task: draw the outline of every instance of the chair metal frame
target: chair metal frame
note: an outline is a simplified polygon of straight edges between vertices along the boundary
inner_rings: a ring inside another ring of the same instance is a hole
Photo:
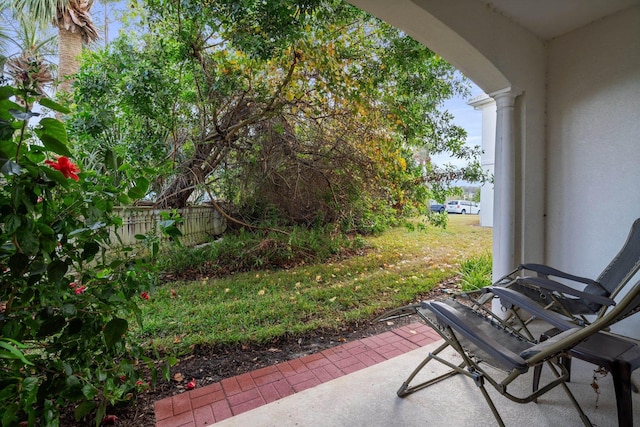
[[[632,382],[631,373],[640,366],[640,341],[619,335],[603,330],[594,335],[586,342],[580,343],[569,350],[567,356],[563,356],[560,361],[570,375],[572,358],[577,358],[599,366],[612,374],[616,399],[618,422],[619,426],[633,426],[633,414],[631,394],[632,390],[637,393],[639,388]],[[517,324],[516,328],[532,339],[533,335],[527,327],[529,321],[520,315],[521,311],[527,312],[527,316],[531,316],[550,324],[553,328],[542,333],[540,341],[551,338],[576,325],[557,313],[541,308],[536,302],[509,288],[497,287],[489,287],[485,291],[498,297],[503,301],[503,305],[507,305],[511,307],[512,318]],[[640,311],[640,296],[625,301],[625,307],[616,311],[617,315],[611,318],[610,324],[616,323]],[[541,372],[541,366],[536,366],[534,370],[533,385],[533,391],[537,390],[540,382]],[[616,305],[614,300],[610,306]]]
[[[585,425],[592,425],[567,385],[569,374],[561,359],[567,357],[570,351],[584,341],[604,330],[628,312],[630,306],[640,300],[640,282],[634,284],[626,295],[606,313],[587,326],[581,327],[563,319],[556,313],[550,312],[558,325],[567,329],[546,341],[538,342],[530,335],[501,320],[483,306],[487,301],[486,296],[476,299],[466,294],[460,294],[445,301],[426,301],[386,313],[385,319],[415,313],[441,335],[445,342],[429,354],[413,371],[400,387],[397,393],[400,398],[428,387],[454,375],[461,374],[472,379],[481,392],[499,425],[504,427],[504,422],[485,387],[487,383],[506,398],[517,403],[529,403],[558,386],[562,387]],[[548,383],[525,396],[517,396],[508,392],[508,385],[531,369],[545,364],[551,369],[553,377]],[[449,372],[418,384],[411,384],[416,376],[433,359],[451,368]],[[464,360],[458,366],[439,355],[446,347],[452,347]],[[494,378],[492,373],[483,368],[484,363],[506,373],[503,378]],[[472,322],[465,318],[465,312],[479,316]],[[456,302],[456,298],[463,298],[468,301],[464,304]],[[509,288],[500,291],[517,293]],[[491,327],[479,328],[480,323]]]

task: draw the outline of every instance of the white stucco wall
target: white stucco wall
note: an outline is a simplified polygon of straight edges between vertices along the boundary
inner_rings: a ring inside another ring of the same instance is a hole
[[[632,11],[626,11],[555,40],[549,46],[548,136],[548,186],[547,213],[549,220],[547,235],[547,258],[564,267],[578,269],[587,274],[597,274],[615,253],[624,240],[627,230],[621,224],[630,224],[640,213],[640,87],[640,6]]]
[[[635,218],[640,217],[640,67],[640,5],[601,20],[554,40],[549,45],[548,76],[548,167],[546,212],[548,217],[546,261],[574,273],[594,277],[598,275],[624,242],[629,227]]]

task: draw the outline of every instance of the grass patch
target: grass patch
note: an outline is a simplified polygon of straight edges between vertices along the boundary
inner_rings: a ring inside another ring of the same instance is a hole
[[[394,228],[377,236],[365,239],[373,249],[365,254],[334,262],[300,266],[291,269],[241,272],[221,278],[207,278],[197,281],[168,283],[154,290],[150,301],[144,303],[143,311],[144,327],[135,331],[141,341],[147,342],[155,349],[175,354],[187,353],[193,345],[222,345],[255,342],[264,343],[288,335],[296,335],[318,328],[336,328],[347,322],[366,320],[383,311],[412,301],[430,290],[441,281],[457,274],[463,261],[486,253],[491,245],[491,229],[478,227],[478,216],[452,216],[446,230],[430,228],[424,231],[411,231],[404,228]]]
[[[468,292],[481,289],[492,284],[492,257],[490,253],[485,254],[470,258],[462,262],[460,270],[461,280],[460,284],[462,291]]]
[[[222,239],[197,248],[185,248],[173,247],[161,256],[160,267],[166,274],[180,278],[203,274],[219,277],[235,273],[253,270],[280,269],[307,263],[323,262],[335,256],[351,254],[363,248],[367,243],[360,237],[351,239],[333,231],[330,227],[309,229],[294,227],[289,234],[273,232],[248,232],[242,229],[233,234],[229,233]]]

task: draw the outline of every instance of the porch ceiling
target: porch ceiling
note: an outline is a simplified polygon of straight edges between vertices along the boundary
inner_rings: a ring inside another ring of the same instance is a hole
[[[545,40],[554,38],[636,4],[640,3],[640,0],[537,0],[533,1],[527,0],[479,0],[538,36]]]

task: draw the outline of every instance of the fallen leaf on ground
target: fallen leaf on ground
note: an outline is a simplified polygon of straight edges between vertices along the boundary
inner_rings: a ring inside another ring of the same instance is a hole
[[[182,382],[184,379],[184,378],[183,374],[178,372],[173,377],[174,381],[178,382]]]
[[[105,424],[110,425],[115,424],[118,418],[117,416],[113,415],[107,415],[103,418],[102,423]]]

